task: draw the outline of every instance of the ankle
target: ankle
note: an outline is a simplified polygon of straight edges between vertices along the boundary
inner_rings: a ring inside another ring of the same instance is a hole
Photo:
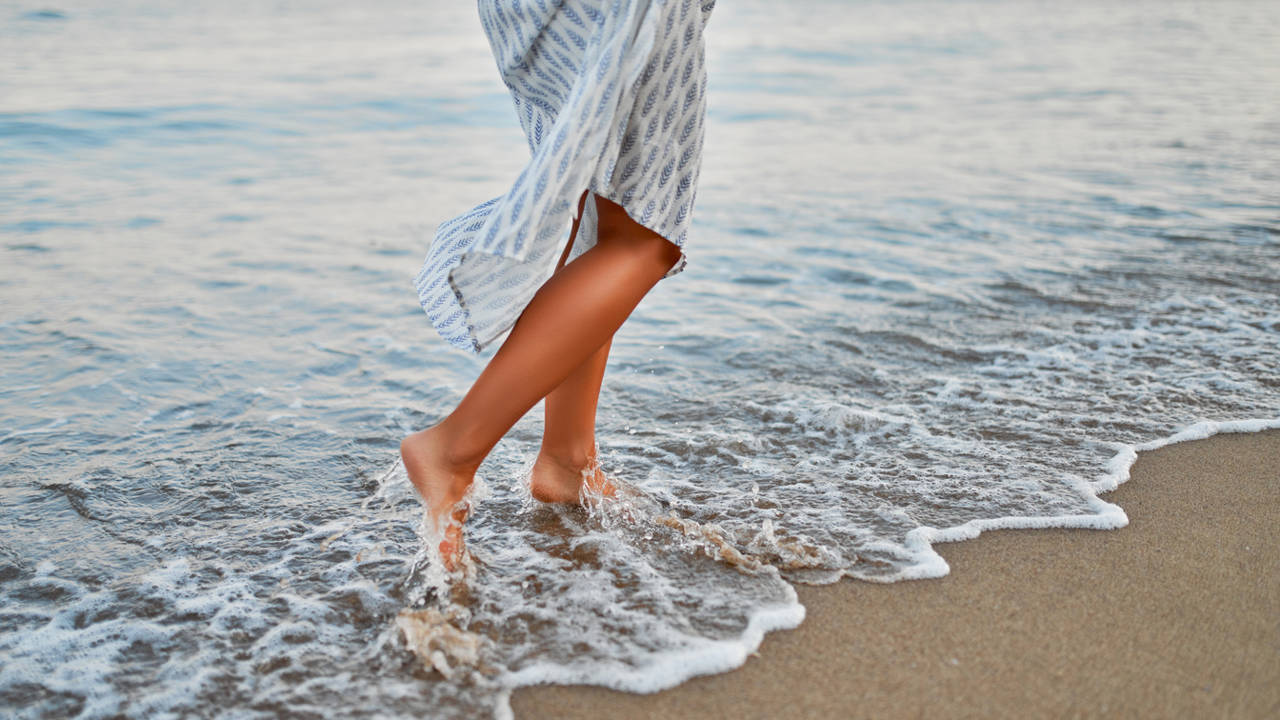
[[[550,447],[544,445],[540,449],[537,460],[541,462],[550,462],[563,468],[576,471],[589,467],[595,462],[596,452],[594,445],[588,448],[578,447],[572,448]]]
[[[410,435],[403,439],[400,447],[402,457],[408,459],[412,457],[427,459],[438,468],[451,476],[455,485],[469,486],[472,478],[484,458],[484,454],[460,446],[441,423]]]

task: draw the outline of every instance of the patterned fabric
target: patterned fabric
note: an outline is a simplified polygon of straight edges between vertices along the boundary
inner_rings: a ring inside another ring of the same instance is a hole
[[[706,81],[702,32],[714,5],[714,0],[478,0],[480,18],[529,144],[532,157],[508,192],[440,225],[415,282],[422,306],[441,335],[456,347],[479,352],[510,329],[538,288],[550,277],[568,238],[568,228],[584,189],[621,205],[633,219],[684,249],[701,162]],[[596,243],[594,202],[588,201],[572,252],[575,258]],[[684,253],[668,276],[684,269]]]

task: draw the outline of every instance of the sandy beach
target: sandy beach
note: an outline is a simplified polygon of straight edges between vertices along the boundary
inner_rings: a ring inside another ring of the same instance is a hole
[[[1129,481],[1104,497],[1126,509],[1131,524],[1121,530],[1019,530],[988,532],[975,540],[936,546],[952,567],[945,578],[883,585],[846,581],[830,586],[797,588],[809,615],[800,629],[767,635],[756,657],[735,672],[696,679],[656,695],[636,695],[589,687],[535,687],[517,691],[511,701],[517,718],[1101,717],[1188,717],[1265,718],[1280,714],[1280,522],[1280,430],[1248,434],[1227,434],[1141,453]]]

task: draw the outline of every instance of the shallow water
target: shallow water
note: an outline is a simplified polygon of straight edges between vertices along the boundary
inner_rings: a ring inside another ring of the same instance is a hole
[[[1122,480],[1133,448],[1197,422],[1280,418],[1280,121],[1280,10],[1271,2],[1076,4],[1052,8],[1013,2],[886,3],[722,1],[707,33],[711,93],[707,150],[687,271],[659,285],[616,339],[598,418],[605,467],[644,495],[604,514],[534,507],[520,483],[540,435],[537,409],[518,425],[481,470],[488,489],[469,530],[479,572],[446,604],[416,533],[417,507],[394,463],[398,438],[447,412],[483,365],[434,337],[409,284],[436,223],[504,190],[527,151],[469,3],[84,3],[57,9],[0,2],[0,199],[0,656],[0,707],[17,717],[206,714],[237,716],[464,716],[504,707],[511,686],[554,679],[650,690],[740,664],[765,631],[803,618],[788,581],[897,580],[947,572],[927,543],[997,526],[1122,526],[1124,512],[1092,495]],[[436,632],[451,627],[414,655],[402,630]]]

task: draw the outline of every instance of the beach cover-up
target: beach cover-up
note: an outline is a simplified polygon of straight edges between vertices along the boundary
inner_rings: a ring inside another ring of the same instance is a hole
[[[715,0],[479,0],[479,14],[504,82],[508,86],[532,156],[508,192],[438,226],[425,261],[415,280],[420,302],[437,330],[451,345],[479,352],[510,329],[538,288],[550,277],[568,239],[568,230],[584,189],[618,204],[636,221],[682,248],[681,258],[666,276],[680,272],[701,161],[706,80],[702,34]],[[596,244],[594,201],[585,207],[569,261]]]

